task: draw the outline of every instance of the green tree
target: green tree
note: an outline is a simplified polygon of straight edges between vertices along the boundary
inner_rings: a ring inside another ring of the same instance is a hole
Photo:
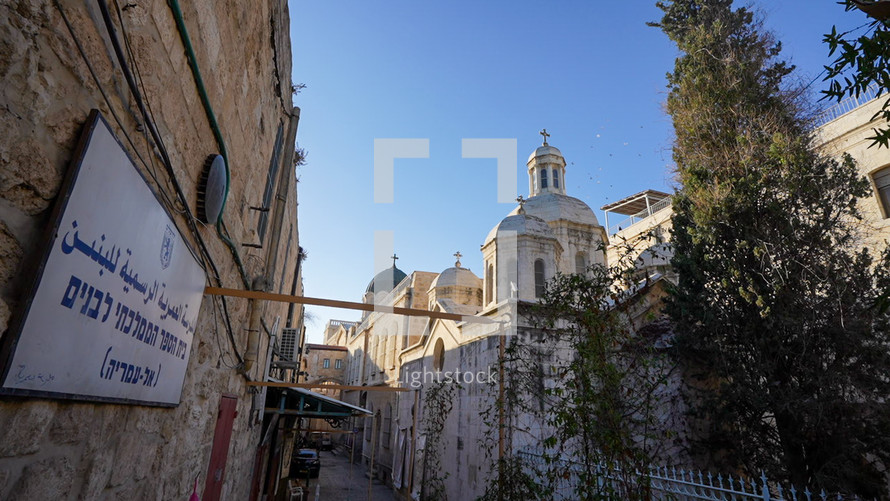
[[[595,264],[585,274],[557,275],[547,282],[538,304],[526,306],[527,311],[519,313],[527,320],[528,327],[519,328],[516,337],[511,338],[505,353],[505,394],[500,404],[508,416],[509,435],[515,443],[532,444],[541,456],[537,461],[525,461],[521,455],[502,458],[493,469],[494,476],[483,499],[549,499],[560,497],[583,500],[650,499],[648,470],[659,445],[655,408],[669,368],[654,351],[652,339],[636,337],[630,322],[629,311],[640,294],[617,294],[613,286],[626,275]]]
[[[822,91],[826,98],[839,101],[848,96],[858,96],[864,93],[871,87],[877,87],[883,93],[890,88],[890,12],[881,12],[888,10],[885,5],[866,7],[875,17],[860,28],[865,29],[859,36],[853,34],[860,29],[840,33],[833,26],[831,33],[825,35],[824,41],[829,45],[829,56],[837,56],[826,68],[826,81],[830,81],[829,89]],[[884,100],[882,107],[871,119],[881,119],[882,124],[874,128],[873,145],[890,146],[890,98]],[[846,10],[851,11],[858,7],[853,0],[844,0],[838,3],[844,4]]]
[[[674,199],[672,242],[675,253],[672,263],[680,278],[665,307],[677,326],[677,354],[710,371],[714,390],[703,398],[699,411],[708,416],[711,428],[706,447],[722,466],[757,475],[762,469],[773,478],[872,496],[884,492],[883,466],[890,465],[890,408],[887,403],[890,335],[887,315],[874,307],[878,290],[887,288],[890,259],[885,251],[877,263],[866,249],[857,249],[857,200],[869,191],[849,156],[838,162],[818,153],[795,92],[782,81],[794,69],[779,59],[781,45],[764,30],[747,8],[733,9],[731,0],[676,0],[656,3],[665,13],[657,24],[681,51],[669,80],[667,107],[675,128],[674,156],[680,188]]]

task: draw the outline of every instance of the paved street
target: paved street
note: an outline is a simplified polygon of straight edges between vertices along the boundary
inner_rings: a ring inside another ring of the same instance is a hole
[[[334,451],[320,451],[321,467],[320,474],[317,479],[310,479],[309,488],[309,495],[303,501],[335,501],[339,500],[358,501],[369,500],[368,493],[369,480],[365,473],[365,468],[360,464],[349,465],[349,451],[342,452],[338,449]],[[371,486],[371,500],[376,501],[394,501],[398,499],[390,488],[376,481]]]

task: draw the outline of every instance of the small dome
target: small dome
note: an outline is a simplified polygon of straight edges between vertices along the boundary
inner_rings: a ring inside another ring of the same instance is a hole
[[[392,267],[382,271],[375,276],[366,288],[366,293],[390,292],[403,280],[408,276],[401,270],[394,266]]]
[[[552,155],[564,158],[560,150],[554,146],[548,145],[544,145],[537,148],[528,158],[527,163],[530,162],[537,157],[542,157]]]
[[[486,239],[484,245],[487,244],[502,233],[515,232],[516,236],[523,235],[527,235],[553,239],[555,238],[553,232],[547,223],[542,219],[531,214],[519,213],[510,215],[503,220],[491,230]]]
[[[556,193],[544,193],[527,199],[522,206],[526,214],[534,216],[548,222],[562,220],[594,226],[599,226],[596,216],[587,204],[576,198]],[[520,211],[518,206],[510,214],[516,215]]]
[[[460,267],[451,267],[440,273],[433,281],[430,287],[430,290],[440,287],[451,287],[455,286],[482,289],[482,280],[478,277],[469,269]]]

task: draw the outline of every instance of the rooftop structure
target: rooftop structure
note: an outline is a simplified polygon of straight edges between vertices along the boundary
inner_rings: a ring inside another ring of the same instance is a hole
[[[670,206],[671,202],[671,194],[655,190],[646,190],[615,202],[602,206],[605,216],[605,221],[608,234],[612,235]],[[610,225],[609,218],[610,212],[627,216]]]

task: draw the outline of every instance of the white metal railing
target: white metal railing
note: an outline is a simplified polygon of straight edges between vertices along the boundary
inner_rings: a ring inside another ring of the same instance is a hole
[[[634,476],[648,477],[652,500],[689,501],[707,500],[712,501],[843,501],[861,500],[856,496],[844,496],[840,494],[828,494],[823,490],[816,494],[807,489],[800,491],[793,486],[785,488],[780,484],[769,480],[763,473],[759,479],[717,475],[696,471],[654,466],[650,471],[641,475],[637,472]],[[569,500],[573,495],[573,490],[582,466],[558,459],[559,468],[570,473],[561,477],[556,494]],[[623,490],[620,480],[620,471],[598,464],[595,475],[600,486],[610,485],[612,491],[621,494]],[[532,452],[517,452],[518,456],[529,465],[543,466],[547,464],[543,456]]]
[[[856,95],[848,96],[820,113],[815,119],[813,124],[814,128],[818,128],[859,107],[869,102],[878,97],[882,93],[882,89],[876,84],[872,84],[857,96]]]
[[[629,216],[615,224],[611,224],[608,229],[609,235],[613,235],[619,231],[624,230],[650,216],[666,208],[671,206],[671,198],[669,197],[651,204],[648,208]]]

